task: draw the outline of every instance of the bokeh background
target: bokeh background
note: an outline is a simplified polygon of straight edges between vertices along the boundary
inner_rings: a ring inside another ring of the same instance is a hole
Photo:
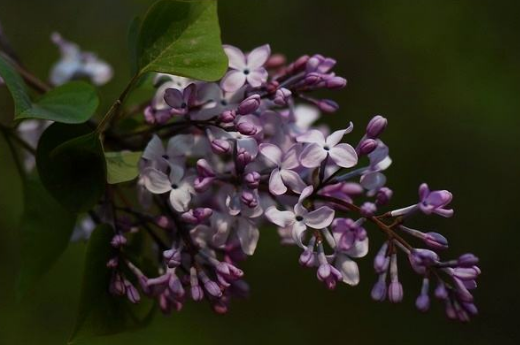
[[[482,315],[465,325],[447,321],[437,303],[426,316],[415,310],[414,302],[421,281],[402,265],[405,293],[404,302],[398,305],[372,303],[369,293],[375,278],[369,256],[361,261],[362,281],[358,287],[342,286],[333,292],[328,291],[316,280],[314,271],[301,269],[297,262],[299,251],[293,248],[280,247],[274,228],[263,228],[258,251],[245,265],[248,280],[253,288],[250,299],[234,303],[228,316],[214,315],[205,304],[188,303],[182,312],[166,318],[158,316],[149,328],[131,333],[82,342],[95,345],[174,344],[325,344],[334,343],[365,344],[518,344],[520,340],[519,315],[520,251],[520,72],[519,7],[517,1],[432,0],[428,1],[250,0],[221,0],[219,9],[224,41],[247,50],[266,43],[293,59],[304,53],[320,53],[338,59],[337,72],[349,80],[348,87],[329,96],[339,102],[342,110],[323,119],[332,126],[343,127],[352,120],[362,129],[372,114],[384,114],[391,122],[383,138],[390,145],[394,164],[388,172],[389,184],[396,192],[395,204],[404,206],[416,200],[418,184],[425,181],[435,188],[453,190],[456,215],[452,220],[436,220],[422,223],[449,236],[452,256],[472,250],[480,257],[483,272],[476,296]],[[116,69],[115,79],[101,89],[105,107],[118,95],[128,80],[127,29],[132,17],[143,13],[152,1],[128,0],[62,0],[58,1],[0,0],[0,19],[14,46],[30,70],[45,79],[58,54],[48,39],[54,29],[110,62]],[[15,302],[13,287],[17,266],[17,234],[13,229],[5,228],[0,230],[0,344],[12,345],[39,344],[64,344],[74,321],[78,298],[85,244],[72,244],[50,273],[22,303]],[[13,108],[6,89],[0,89],[0,112],[4,115]],[[376,231],[372,236],[373,249],[383,240]]]

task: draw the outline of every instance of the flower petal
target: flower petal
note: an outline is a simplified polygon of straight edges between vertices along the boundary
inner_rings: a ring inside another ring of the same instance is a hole
[[[323,147],[326,143],[325,138],[322,132],[318,130],[310,130],[304,134],[301,135],[296,138],[297,142],[309,143],[313,143],[318,144]]]
[[[344,135],[349,133],[353,131],[353,126],[352,122],[351,122],[348,128],[336,131],[329,135],[326,139],[326,143],[329,147],[333,147],[340,143]]]
[[[165,90],[164,99],[165,101],[170,107],[175,108],[181,108],[182,103],[184,102],[183,95],[181,91],[175,88],[170,88]]]
[[[360,279],[359,269],[357,263],[350,259],[347,255],[341,254],[337,254],[336,258],[335,267],[341,272],[343,279],[342,279],[345,283],[353,286],[358,284]]]
[[[171,138],[168,143],[167,149],[167,153],[169,157],[184,156],[191,150],[194,144],[194,135],[181,134],[180,135],[176,135]]]
[[[259,152],[268,160],[278,167],[282,164],[282,158],[283,154],[279,147],[275,145],[268,143],[263,143],[258,146]]]
[[[287,191],[287,187],[285,186],[283,181],[281,177],[280,171],[278,168],[274,168],[276,169],[273,169],[270,175],[269,184],[269,190],[272,194],[277,195],[282,195],[286,193]]]
[[[253,69],[263,66],[265,64],[271,53],[271,49],[269,44],[265,44],[252,50],[247,56],[247,67]]]
[[[300,193],[306,188],[306,184],[305,183],[301,178],[299,174],[292,170],[285,169],[281,169],[280,173],[283,184],[288,186],[292,191],[296,193]]]
[[[314,168],[320,166],[321,162],[326,159],[327,155],[327,151],[324,150],[322,146],[316,143],[311,144],[306,146],[301,153],[299,158],[302,165],[307,168]]]
[[[323,206],[319,208],[310,212],[304,216],[304,218],[306,225],[312,228],[317,229],[322,229],[328,226],[332,223],[335,214],[334,210],[327,206]]]
[[[221,88],[227,92],[232,92],[236,91],[242,87],[246,81],[246,77],[244,73],[242,71],[232,70],[231,70],[223,77],[221,81]]]
[[[251,86],[255,87],[259,87],[263,84],[262,83],[266,82],[268,77],[268,73],[265,68],[261,67],[260,67],[249,72],[246,77],[247,81]]]
[[[185,173],[184,168],[179,165],[175,165],[171,164],[169,165],[170,169],[170,173],[169,176],[170,184],[179,184]]]
[[[304,189],[299,197],[298,204],[302,204],[304,199],[305,200],[308,197],[313,193],[314,189],[312,185],[309,185]]]
[[[287,150],[283,156],[283,161],[280,165],[285,169],[294,169],[301,165],[300,164],[298,157],[300,152],[301,145],[299,144],[294,144]]]
[[[253,159],[258,155],[258,146],[257,141],[253,138],[249,137],[245,137],[237,140],[237,147],[239,150],[243,148],[245,150],[250,154]]]
[[[188,210],[188,206],[190,201],[191,201],[191,194],[186,189],[182,188],[178,188],[176,189],[172,189],[170,193],[170,203],[174,210],[178,212],[184,212]]]
[[[242,70],[242,69],[246,68],[246,60],[245,56],[241,50],[233,46],[229,45],[223,45],[223,48],[229,60],[229,67],[236,69]]]
[[[369,248],[369,240],[370,239],[366,238],[364,240],[360,241],[356,241],[353,247],[346,251],[344,253],[353,258],[361,258],[367,255]]]
[[[218,247],[222,246],[226,243],[230,233],[232,225],[231,223],[233,218],[230,217],[217,212],[214,212],[211,218],[210,217],[211,228],[217,230],[213,236],[212,240],[214,245]]]
[[[293,212],[289,211],[280,211],[274,206],[270,206],[272,207],[267,208],[265,212],[265,215],[268,220],[278,226],[283,228],[293,224],[295,221],[295,216]]]
[[[337,165],[345,168],[349,168],[354,166],[358,163],[358,158],[357,154],[355,150],[351,145],[347,144],[338,144],[329,150],[330,157]]]
[[[154,135],[150,141],[147,145],[143,153],[142,157],[148,160],[154,161],[158,161],[162,160],[162,156],[165,154],[165,150],[161,140],[157,135]]]
[[[160,171],[154,168],[149,167],[144,169],[141,175],[143,179],[146,189],[151,192],[155,194],[162,194],[167,192],[171,190],[171,184],[169,179],[167,175]]]
[[[386,184],[386,179],[385,175],[379,172],[371,172],[366,174],[361,177],[360,182],[363,187],[368,190],[375,190],[380,188]]]
[[[237,230],[237,235],[239,239],[241,246],[243,252],[248,255],[253,255],[257,246],[258,241],[259,237],[259,231],[257,227],[251,222],[245,218],[241,217],[238,219]]]
[[[295,243],[300,247],[304,249],[306,249],[306,248],[302,241],[303,240],[303,236],[306,230],[307,230],[307,226],[302,222],[295,222],[292,227],[292,232],[291,230],[292,237]]]

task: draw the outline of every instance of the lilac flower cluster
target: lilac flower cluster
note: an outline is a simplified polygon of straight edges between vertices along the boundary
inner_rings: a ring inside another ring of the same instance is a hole
[[[448,247],[447,240],[440,234],[412,229],[404,224],[417,214],[451,217],[454,212],[448,207],[453,195],[447,191],[431,191],[426,184],[420,185],[418,202],[410,206],[378,214],[379,208],[388,207],[394,193],[386,185],[385,170],[392,164],[388,148],[380,138],[387,126],[387,119],[376,115],[369,122],[360,142],[346,143],[354,127],[346,121],[343,129],[331,131],[324,125],[313,126],[321,112],[332,113],[339,109],[334,101],[311,96],[314,90],[343,88],[347,81],[333,72],[336,60],[319,55],[303,56],[287,65],[283,56],[271,54],[269,44],[244,53],[236,47],[224,46],[229,59],[229,70],[219,83],[200,82],[176,76],[160,74],[155,77],[156,94],[144,111],[145,120],[152,134],[142,156],[137,191],[141,208],[121,207],[117,211],[125,214],[119,221],[112,243],[118,254],[106,264],[112,269],[111,292],[137,303],[143,295],[156,299],[164,313],[181,309],[187,297],[197,301],[207,299],[217,313],[227,312],[232,297],[246,296],[249,290],[239,263],[255,252],[263,223],[277,225],[282,243],[296,245],[302,250],[299,260],[301,266],[315,270],[317,279],[333,290],[339,283],[358,285],[360,274],[356,260],[366,256],[369,250],[369,225],[383,235],[383,244],[374,256],[374,268],[378,276],[372,291],[373,300],[399,302],[403,299],[403,289],[398,276],[398,255],[406,255],[413,271],[420,276],[422,283],[415,305],[423,312],[430,307],[430,285],[436,284],[434,295],[445,303],[447,316],[465,321],[477,313],[470,290],[476,287],[475,280],[480,273],[476,256],[467,253],[454,260],[441,260],[438,253]],[[153,249],[160,257],[158,271],[150,275],[125,253],[128,235],[145,230],[155,241]],[[415,240],[417,246],[406,239]]]

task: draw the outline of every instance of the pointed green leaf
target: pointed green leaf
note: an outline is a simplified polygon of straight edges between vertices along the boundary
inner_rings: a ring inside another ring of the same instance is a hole
[[[45,189],[38,179],[34,178],[26,180],[25,189],[25,209],[20,230],[20,242],[21,260],[20,271],[17,284],[17,292],[20,298],[30,289],[34,288],[39,279],[50,269],[67,247],[77,218],[57,202]]]
[[[153,315],[153,308],[151,303],[142,302],[137,305],[133,305],[124,298],[111,295],[109,291],[109,287],[111,276],[111,271],[106,265],[109,260],[116,255],[114,248],[109,244],[115,232],[109,225],[104,224],[97,227],[90,238],[86,254],[83,281],[77,320],[69,344],[73,343],[75,339],[119,333],[126,330],[135,329],[146,325]]]
[[[42,182],[49,192],[65,207],[69,210],[79,213],[87,211],[97,203],[104,192],[106,183],[106,164],[102,147],[98,134],[92,131],[88,125],[68,125],[55,123],[44,132],[40,140],[37,152],[37,166]]]
[[[137,177],[139,173],[138,168],[138,164],[140,159],[142,155],[142,152],[106,152],[105,156],[107,164],[107,182],[110,184],[116,184],[133,180]]]
[[[49,91],[34,103],[31,108],[17,114],[18,115],[14,118],[18,120],[30,118],[48,120],[70,124],[83,123],[90,119],[95,112],[99,104],[99,99],[95,88],[91,85],[82,81],[75,81],[63,85]]]
[[[68,83],[51,90],[38,99],[36,102],[31,102],[25,83],[10,63],[0,55],[0,75],[4,80],[12,96],[15,107],[15,120],[32,119],[40,119],[72,124],[85,122],[92,117],[99,104],[99,99],[95,88],[91,85],[82,81],[76,81]]]
[[[226,55],[223,50],[220,35],[217,11],[217,0],[182,1],[162,0],[154,4],[147,13],[140,28],[137,49],[139,69],[141,74],[147,72],[159,72],[177,75],[200,80],[212,81],[220,79],[226,71],[228,63]]]
[[[9,62],[0,55],[0,75],[3,79],[6,85],[10,92],[14,102],[15,109],[15,113],[18,114],[23,112],[32,107],[32,104],[29,96],[27,92],[26,86],[24,82],[20,76]]]

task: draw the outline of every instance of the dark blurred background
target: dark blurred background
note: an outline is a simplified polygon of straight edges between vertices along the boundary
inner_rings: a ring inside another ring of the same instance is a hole
[[[320,53],[338,59],[337,72],[349,80],[348,88],[328,95],[340,103],[341,111],[324,119],[334,127],[345,127],[348,121],[354,121],[361,130],[373,114],[384,114],[391,122],[383,138],[390,146],[394,164],[388,172],[389,186],[396,191],[394,204],[405,206],[417,199],[417,186],[425,180],[434,188],[446,188],[454,193],[455,218],[448,220],[431,220],[419,224],[441,231],[450,239],[450,255],[473,251],[481,258],[482,273],[476,296],[481,315],[468,324],[453,323],[445,319],[443,311],[436,302],[428,314],[422,315],[413,306],[421,281],[402,264],[401,275],[405,281],[405,301],[398,305],[371,302],[369,294],[376,277],[371,268],[371,255],[361,261],[362,279],[358,287],[341,286],[334,292],[327,291],[316,279],[314,271],[301,269],[298,263],[298,249],[280,247],[274,228],[263,229],[257,254],[246,263],[246,275],[253,289],[249,300],[235,302],[227,316],[214,315],[205,304],[188,303],[182,312],[166,318],[159,315],[149,328],[132,333],[86,341],[82,344],[194,344],[308,344],[331,343],[369,344],[518,344],[520,340],[518,323],[520,270],[519,262],[520,232],[519,210],[520,202],[520,72],[519,7],[517,1],[432,0],[428,1],[250,0],[221,0],[219,9],[224,41],[247,50],[269,42],[274,52],[284,52],[291,59],[303,54]],[[112,63],[116,71],[115,79],[101,89],[105,108],[128,82],[127,29],[132,17],[143,13],[152,1],[126,0],[64,0],[56,1],[0,0],[0,19],[15,48],[29,69],[44,79],[59,54],[48,38],[53,29]],[[8,228],[0,230],[0,344],[64,344],[75,319],[85,244],[73,244],[50,273],[21,304],[15,303],[13,287],[17,265],[16,232]],[[12,104],[5,89],[0,89],[0,110],[4,115],[11,110]],[[381,242],[382,238],[375,230],[372,239],[372,252]]]

